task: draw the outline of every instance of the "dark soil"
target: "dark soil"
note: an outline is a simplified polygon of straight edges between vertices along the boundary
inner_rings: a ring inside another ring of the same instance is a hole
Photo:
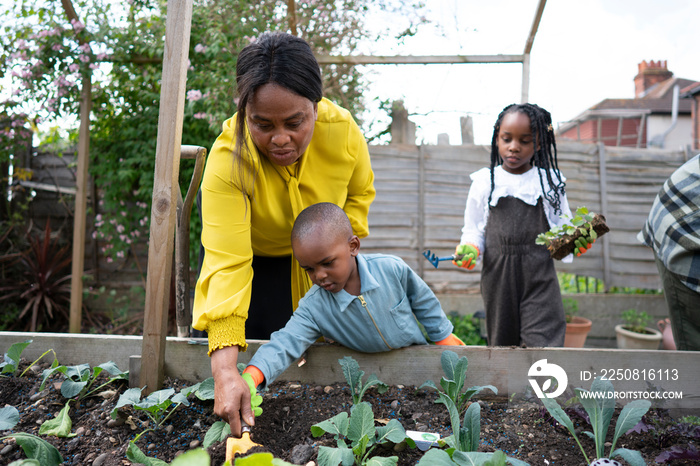
[[[264,394],[263,411],[252,431],[252,439],[263,446],[254,450],[271,452],[275,457],[297,464],[314,464],[320,445],[335,446],[331,435],[313,438],[309,427],[344,411],[349,412],[352,400],[347,385],[314,386],[283,382],[274,384]],[[555,423],[537,400],[510,403],[503,397],[477,395],[474,399],[482,406],[480,451],[486,452],[501,449],[509,455],[535,465],[585,465],[578,447],[566,430]],[[109,415],[127,384],[121,382],[102,394],[72,405],[71,412],[73,438],[42,437],[58,448],[67,465],[126,466],[132,464],[125,456],[129,441],[150,424],[144,413],[128,408],[131,421],[112,421]],[[387,393],[381,395],[371,388],[363,398],[372,404],[377,425],[395,418],[408,430],[437,432],[443,437],[451,434],[447,410],[443,405],[434,403],[435,393],[431,390],[393,385]],[[179,454],[202,444],[206,431],[219,418],[213,414],[213,401],[201,401],[190,395],[191,406],[180,406],[164,427],[141,438],[136,444],[147,455],[170,462]],[[67,402],[60,394],[58,379],[39,394],[40,372],[28,371],[24,377],[0,378],[0,407],[10,404],[20,411],[20,423],[11,431],[0,432],[1,437],[20,431],[37,435],[41,423],[54,417]],[[700,428],[673,420],[666,411],[653,409],[644,418],[640,430],[623,436],[617,446],[641,451],[648,465],[653,464],[659,455],[672,449],[696,448],[700,437]],[[376,451],[381,456],[398,455],[400,465],[415,465],[424,453],[401,444]],[[0,445],[0,465],[26,457],[13,439],[4,439]],[[209,449],[213,466],[224,464],[225,441]],[[591,429],[580,415],[583,411],[574,407],[565,409],[580,431]],[[177,380],[167,380],[165,386],[179,390],[192,384]],[[584,435],[578,435],[591,458],[594,442]],[[668,460],[667,465],[700,464],[697,460]],[[617,417],[613,416],[610,434]]]

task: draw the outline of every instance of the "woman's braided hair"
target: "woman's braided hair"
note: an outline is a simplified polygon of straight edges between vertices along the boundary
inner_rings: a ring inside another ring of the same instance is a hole
[[[491,190],[488,201],[490,205],[495,186],[494,177],[494,169],[497,165],[501,165],[503,161],[499,154],[497,142],[502,120],[504,116],[510,113],[519,112],[528,116],[532,133],[534,137],[535,149],[531,164],[537,168],[544,197],[552,206],[557,214],[561,214],[561,198],[565,193],[565,186],[558,167],[556,144],[550,112],[534,104],[525,103],[523,104],[511,104],[504,108],[499,115],[495,124],[492,138],[490,167],[491,175]],[[546,177],[549,190],[544,187],[543,172]]]

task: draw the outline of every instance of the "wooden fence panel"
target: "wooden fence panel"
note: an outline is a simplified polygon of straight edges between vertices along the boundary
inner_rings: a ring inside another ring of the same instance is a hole
[[[452,255],[461,235],[464,207],[470,184],[469,174],[489,164],[490,150],[488,146],[474,145],[450,146],[393,144],[370,147],[377,196],[369,215],[370,235],[361,241],[363,253],[388,253],[400,256],[439,293],[479,293],[480,267],[470,271],[456,268],[444,261],[437,270],[421,254],[426,248],[439,256]],[[594,212],[605,213],[611,230],[590,252],[570,264],[557,263],[558,270],[604,279],[607,287],[618,286],[660,288],[660,283],[651,250],[638,242],[636,235],[643,225],[656,194],[669,175],[690,157],[685,152],[659,149],[616,148],[575,142],[563,142],[558,145],[559,166],[567,180],[567,195],[572,209],[584,205]],[[147,267],[147,249],[144,237],[123,260],[107,262],[99,251],[101,243],[86,248],[86,265],[98,279],[98,285],[130,287],[143,284]],[[34,181],[68,187],[75,186],[71,155],[61,157],[42,155],[33,157]],[[42,191],[34,202],[33,213],[36,219],[59,213],[67,219],[72,213],[72,196]],[[92,225],[95,219],[89,219],[87,224]]]
[[[439,256],[451,255],[461,235],[464,207],[470,184],[469,174],[489,164],[489,147],[473,145],[455,146],[427,146],[392,145],[370,147],[377,188],[377,197],[370,210],[370,236],[362,241],[362,252],[367,253],[379,252],[399,255],[424,278],[437,292],[479,292],[479,268],[469,271],[458,269],[444,262],[436,270],[420,253],[427,248]],[[567,180],[567,196],[572,210],[584,205],[594,212],[605,214],[611,230],[590,252],[570,264],[557,263],[557,270],[604,279],[606,287],[660,288],[660,283],[651,250],[640,243],[636,236],[643,226],[655,196],[668,176],[689,157],[685,152],[656,149],[614,148],[567,141],[558,145],[559,166]]]

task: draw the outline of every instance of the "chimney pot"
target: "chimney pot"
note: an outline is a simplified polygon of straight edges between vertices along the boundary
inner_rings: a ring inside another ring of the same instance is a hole
[[[635,89],[635,98],[642,98],[650,88],[657,84],[673,77],[673,73],[668,70],[667,65],[667,60],[652,60],[648,61],[644,60],[638,64],[638,74],[634,77]]]

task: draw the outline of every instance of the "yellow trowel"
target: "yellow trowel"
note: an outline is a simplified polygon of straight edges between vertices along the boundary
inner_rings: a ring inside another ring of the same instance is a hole
[[[227,438],[226,451],[226,455],[225,460],[233,462],[234,454],[243,454],[252,448],[258,446],[263,446],[256,443],[251,440],[250,435],[251,427],[242,420],[241,423],[241,438],[237,438],[231,437]]]

